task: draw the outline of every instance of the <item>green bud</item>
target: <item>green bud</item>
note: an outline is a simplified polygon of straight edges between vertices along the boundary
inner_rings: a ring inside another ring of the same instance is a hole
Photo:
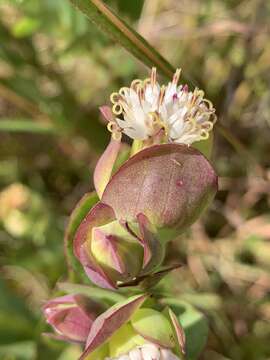
[[[101,287],[115,289],[119,286],[130,285],[130,282],[140,283],[146,276],[155,274],[162,263],[165,255],[165,251],[164,247],[160,242],[154,228],[144,214],[138,214],[136,221],[128,222],[116,219],[114,211],[110,206],[99,202],[91,209],[82,221],[77,230],[73,244],[75,255],[84,267],[86,273],[93,282]]]
[[[130,280],[139,274],[142,267],[143,259],[143,248],[136,238],[129,233],[118,221],[113,221],[105,225],[92,228],[92,238],[90,244],[92,254],[99,265],[103,268],[105,272],[110,274],[110,278],[114,281]]]

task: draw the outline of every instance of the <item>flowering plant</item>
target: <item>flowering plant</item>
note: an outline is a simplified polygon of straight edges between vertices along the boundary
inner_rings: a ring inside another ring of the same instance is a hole
[[[44,313],[48,323],[56,330],[58,339],[82,343],[85,347],[80,359],[183,359],[185,355],[185,330],[181,325],[181,315],[175,313],[169,308],[161,310],[163,300],[159,298],[147,300],[154,287],[163,276],[181,264],[172,262],[166,254],[167,244],[193,224],[209,204],[217,191],[217,176],[208,159],[198,150],[201,141],[208,141],[210,133],[216,120],[215,111],[210,101],[206,100],[201,90],[189,91],[186,85],[178,85],[180,70],[176,71],[172,81],[166,86],[160,86],[156,79],[156,70],[152,69],[150,79],[133,81],[130,88],[123,88],[111,95],[112,109],[107,106],[102,106],[101,111],[108,123],[108,128],[112,133],[112,139],[97,164],[94,174],[94,182],[97,195],[86,195],[74,210],[68,228],[66,240],[69,258],[73,265],[77,260],[80,264],[75,270],[82,267],[90,280],[97,286],[125,294],[125,300],[108,308],[108,304],[101,303],[80,294],[67,295],[48,302],[44,307]],[[124,157],[121,141],[123,133],[131,138],[133,143],[124,162],[119,165],[119,157]],[[138,295],[138,289],[143,292]]]

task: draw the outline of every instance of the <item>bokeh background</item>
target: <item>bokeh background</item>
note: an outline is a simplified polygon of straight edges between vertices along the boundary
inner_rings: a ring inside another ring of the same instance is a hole
[[[138,77],[147,77],[148,70],[118,45],[112,42],[65,0],[0,0],[0,302],[0,358],[7,360],[20,359],[24,360],[41,359],[74,360],[78,354],[78,348],[43,338],[40,333],[47,330],[41,315],[41,304],[55,293],[56,282],[67,278],[63,247],[63,236],[68,217],[75,204],[85,192],[93,189],[92,174],[95,163],[110,138],[98,112],[98,107],[108,102],[110,93]],[[213,163],[220,177],[220,190],[210,209],[192,228],[189,232],[173,243],[171,251],[185,266],[166,278],[162,286],[199,307],[209,320],[210,330],[207,346],[200,359],[270,360],[270,227],[269,200],[270,182],[270,2],[263,0],[116,0],[106,2],[177,67],[181,67],[190,84],[203,88],[216,108],[222,128],[215,132]]]

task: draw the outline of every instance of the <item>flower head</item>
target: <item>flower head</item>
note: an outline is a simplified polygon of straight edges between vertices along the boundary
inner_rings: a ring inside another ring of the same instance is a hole
[[[172,81],[165,85],[160,86],[156,79],[156,69],[152,67],[151,77],[144,80],[137,79],[132,82],[130,87],[122,87],[118,93],[111,94],[112,111],[115,116],[108,124],[108,129],[112,132],[115,139],[120,139],[122,132],[133,139],[154,142],[170,142],[190,145],[194,142],[207,139],[211,130],[216,120],[215,110],[211,102],[204,98],[204,92],[196,87],[194,91],[189,90],[187,85],[177,85],[181,72],[178,68],[173,77]]]
[[[85,342],[95,317],[93,310],[89,311],[88,307],[91,306],[86,306],[90,301],[86,297],[79,295],[75,296],[69,295],[59,297],[49,301],[44,305],[43,309],[46,320],[54,329],[57,334],[53,337],[60,339],[73,342]]]

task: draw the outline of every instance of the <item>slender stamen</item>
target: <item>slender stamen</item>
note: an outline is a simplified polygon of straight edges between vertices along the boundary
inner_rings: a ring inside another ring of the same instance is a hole
[[[139,88],[138,86],[137,92],[139,97],[140,103],[141,101],[141,104],[144,99],[144,88],[140,86]]]
[[[156,82],[156,69],[154,66],[151,71],[151,75],[150,80],[152,88],[155,86]]]
[[[158,102],[158,110],[160,109],[160,105],[161,106],[164,99],[166,88],[163,84],[160,90]]]
[[[175,85],[177,85],[178,82],[181,74],[181,69],[177,69],[173,77],[173,79],[172,83]]]

